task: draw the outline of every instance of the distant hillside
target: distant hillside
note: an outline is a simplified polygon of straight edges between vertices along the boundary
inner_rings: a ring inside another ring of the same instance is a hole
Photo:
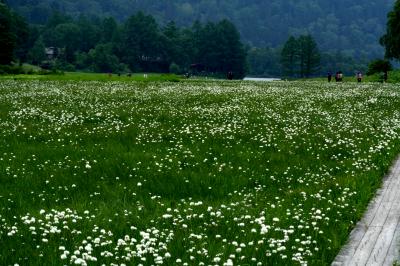
[[[236,24],[240,31],[243,39],[250,44],[256,46],[279,46],[292,34],[310,33],[316,38],[321,50],[339,50],[357,58],[370,58],[382,56],[383,50],[378,43],[379,38],[385,30],[387,12],[391,9],[395,0],[372,0],[366,1],[332,0],[271,0],[267,1],[259,0],[149,0],[142,1],[136,0],[8,0],[8,4],[30,21],[36,23],[44,23],[53,11],[58,10],[76,16],[80,14],[110,16],[123,20],[140,9],[154,16],[162,23],[173,19],[180,25],[190,25],[196,20],[206,21],[227,18]]]

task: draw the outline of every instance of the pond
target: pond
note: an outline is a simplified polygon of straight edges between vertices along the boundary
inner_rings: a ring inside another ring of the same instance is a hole
[[[279,81],[282,79],[278,78],[258,78],[250,77],[246,77],[242,80],[249,81],[261,81],[268,82],[275,81]]]

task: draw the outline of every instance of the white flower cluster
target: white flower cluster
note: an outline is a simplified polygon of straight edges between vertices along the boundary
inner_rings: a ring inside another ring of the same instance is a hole
[[[0,91],[0,233],[1,245],[8,248],[0,252],[0,261],[11,264],[110,265],[287,265],[328,264],[344,242],[346,234],[360,216],[375,188],[379,186],[381,175],[393,159],[400,144],[400,92],[394,84],[324,84],[317,82],[285,82],[269,83],[206,81],[192,81],[176,83],[155,83],[27,81],[0,80]]]

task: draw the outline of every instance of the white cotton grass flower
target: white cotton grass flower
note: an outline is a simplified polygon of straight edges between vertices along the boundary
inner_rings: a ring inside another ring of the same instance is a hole
[[[227,266],[233,266],[234,265],[232,260],[230,259],[229,259],[222,265]]]
[[[215,257],[213,260],[214,263],[219,263],[221,260],[221,258],[219,257]]]

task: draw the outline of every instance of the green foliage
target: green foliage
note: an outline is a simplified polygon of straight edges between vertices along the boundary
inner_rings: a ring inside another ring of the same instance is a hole
[[[213,73],[219,73],[225,75],[229,72],[233,73],[234,78],[240,78],[244,77],[246,70],[246,53],[240,39],[239,33],[234,25],[230,22],[226,20],[223,20],[218,23],[208,23],[203,26],[199,25],[194,25],[195,35],[195,41],[197,45],[197,62],[204,66],[206,71]]]
[[[176,63],[171,63],[171,65],[169,67],[169,72],[175,74],[181,74],[182,72],[182,71],[179,66],[180,65],[174,64]]]
[[[62,60],[81,69],[94,69],[84,60],[90,50],[101,44],[112,43],[112,54],[134,71],[148,71],[167,72],[172,62],[176,63],[183,71],[188,72],[191,64],[201,64],[209,73],[218,71],[220,76],[224,76],[231,63],[238,78],[247,72],[246,59],[243,52],[248,51],[249,73],[255,75],[278,76],[282,74],[289,76],[295,75],[306,76],[310,72],[321,75],[339,69],[348,74],[352,74],[356,71],[364,71],[370,58],[382,57],[382,49],[376,41],[377,36],[381,35],[386,13],[391,9],[393,1],[374,0],[367,3],[333,3],[323,0],[316,3],[306,0],[285,2],[274,0],[265,2],[255,1],[203,1],[185,0],[164,1],[92,0],[70,1],[62,0],[55,2],[51,0],[35,1],[14,0],[9,3],[30,21],[44,25],[40,31],[46,47],[53,46],[63,49]],[[308,71],[306,66],[301,67],[302,71],[296,71],[300,67],[280,60],[282,45],[289,35],[298,36],[311,33],[321,50],[321,66]],[[228,17],[236,29],[230,31],[229,36],[235,36],[235,31],[240,32],[243,40],[251,47],[244,50],[242,45],[235,41],[229,46],[223,34],[231,27],[225,23],[223,30],[218,26],[219,22],[211,26],[203,22],[220,20]],[[28,41],[20,41],[26,48],[15,50],[16,57],[23,63],[26,59],[26,50],[32,48],[38,37],[37,28],[31,26],[31,35]],[[151,16],[136,12],[142,11]],[[186,28],[196,20],[192,27]],[[115,16],[118,21],[108,16]],[[261,56],[265,61],[254,56]],[[263,47],[251,49],[256,46]],[[269,47],[269,51],[263,49]]]
[[[282,50],[281,55],[281,62],[284,76],[293,76],[297,73],[296,72],[298,61],[299,51],[298,42],[295,37],[291,36],[290,36],[288,40],[286,42]]]
[[[280,58],[279,49],[269,48],[271,47],[259,48],[253,47],[248,50],[248,55],[249,73],[252,75],[266,77],[278,77],[282,75],[281,71]]]
[[[194,57],[193,44],[193,39],[192,32],[187,29],[182,29],[178,27],[174,21],[170,21],[162,30],[163,37],[162,39],[164,50],[166,57],[166,61],[171,64],[176,63],[181,70],[187,71],[190,64],[192,64],[191,59],[192,61]]]
[[[283,48],[281,54],[281,61],[283,70],[283,74],[286,76],[292,77],[296,75],[302,77],[310,77],[311,75],[316,73],[319,68],[320,64],[321,56],[318,49],[317,45],[314,39],[309,35],[303,35],[296,38],[292,36],[288,39]]]
[[[13,29],[13,21],[12,14],[8,7],[4,4],[0,2],[0,64],[10,64],[13,59],[14,51],[16,44],[16,35]]]
[[[30,62],[35,65],[40,65],[46,58],[45,49],[45,45],[42,38],[41,37],[37,39],[33,47],[30,49],[28,57]]]
[[[153,16],[139,12],[129,18],[123,23],[119,24],[112,18],[104,18],[81,16],[74,18],[59,12],[54,12],[43,27],[31,25],[30,29],[20,17],[14,16],[3,4],[4,22],[1,26],[8,27],[10,31],[3,30],[2,53],[8,56],[7,63],[11,62],[15,50],[16,57],[22,62],[30,62],[49,70],[56,69],[67,71],[80,70],[102,72],[167,72],[172,71],[177,73],[188,72],[192,64],[202,64],[204,73],[219,76],[225,76],[227,72],[232,71],[237,79],[245,76],[246,66],[246,54],[240,39],[240,34],[234,25],[225,19],[217,23],[202,24],[197,22],[190,28],[180,28],[173,21],[161,28]]]
[[[303,35],[298,38],[299,59],[300,71],[300,77],[309,77],[313,74],[319,69],[320,63],[320,58],[321,58],[318,47],[315,41],[311,35]]]
[[[12,30],[14,33],[16,38],[15,41],[14,57],[22,63],[27,61],[28,54],[31,43],[29,42],[30,38],[30,30],[28,25],[24,19],[19,15],[13,12],[12,15]]]
[[[358,60],[366,54],[369,59],[381,57],[383,51],[377,41],[382,34],[386,19],[387,12],[393,7],[394,0],[347,1],[315,0],[284,1],[278,0],[261,1],[247,0],[222,0],[214,1],[180,0],[165,1],[153,0],[140,1],[124,0],[82,0],[78,1],[62,0],[57,1],[51,0],[32,1],[20,0],[13,0],[9,3],[31,22],[43,23],[55,9],[64,12],[76,17],[83,13],[90,16],[112,16],[123,22],[132,14],[141,11],[151,14],[163,25],[172,20],[176,21],[177,25],[190,26],[196,19],[202,22],[215,21],[227,18],[237,26],[244,40],[252,46],[263,47],[269,46],[275,48],[284,43],[289,35],[300,35],[309,33],[314,36],[322,51],[334,52],[340,50]]]
[[[11,74],[24,74],[25,72],[21,66],[9,65],[0,65],[0,75]]]
[[[133,71],[145,71],[147,72],[155,69],[162,72],[166,72],[168,71],[162,61],[163,53],[163,49],[161,41],[161,34],[158,25],[153,16],[147,15],[139,11],[136,15],[130,17],[124,24],[122,35],[122,40],[121,47],[122,45],[121,56],[123,61],[126,62]]]
[[[376,73],[378,73],[387,72],[392,70],[392,66],[389,60],[377,59],[372,61],[371,61],[368,67],[368,70],[367,75],[372,75]]]
[[[119,32],[118,25],[114,18],[110,17],[107,17],[106,19],[105,17],[101,23],[101,42],[103,43],[114,42],[118,41],[119,37]]]
[[[352,56],[348,55],[343,52],[325,52],[321,53],[320,75],[324,76],[328,73],[334,73],[337,71],[342,71],[346,75],[351,76],[355,75],[359,70],[364,74],[367,70],[368,61],[365,57],[363,60],[355,60]]]
[[[395,58],[400,60],[400,1],[398,0],[397,0],[395,4],[394,8],[388,15],[387,29],[386,33],[381,39],[381,44],[385,47],[386,51],[385,55],[386,55],[387,58]]]
[[[88,54],[88,62],[94,72],[112,73],[115,72],[123,71],[123,66],[121,70],[121,65],[117,56],[113,55],[113,48],[111,43],[106,44],[98,44],[95,48],[90,50]]]

